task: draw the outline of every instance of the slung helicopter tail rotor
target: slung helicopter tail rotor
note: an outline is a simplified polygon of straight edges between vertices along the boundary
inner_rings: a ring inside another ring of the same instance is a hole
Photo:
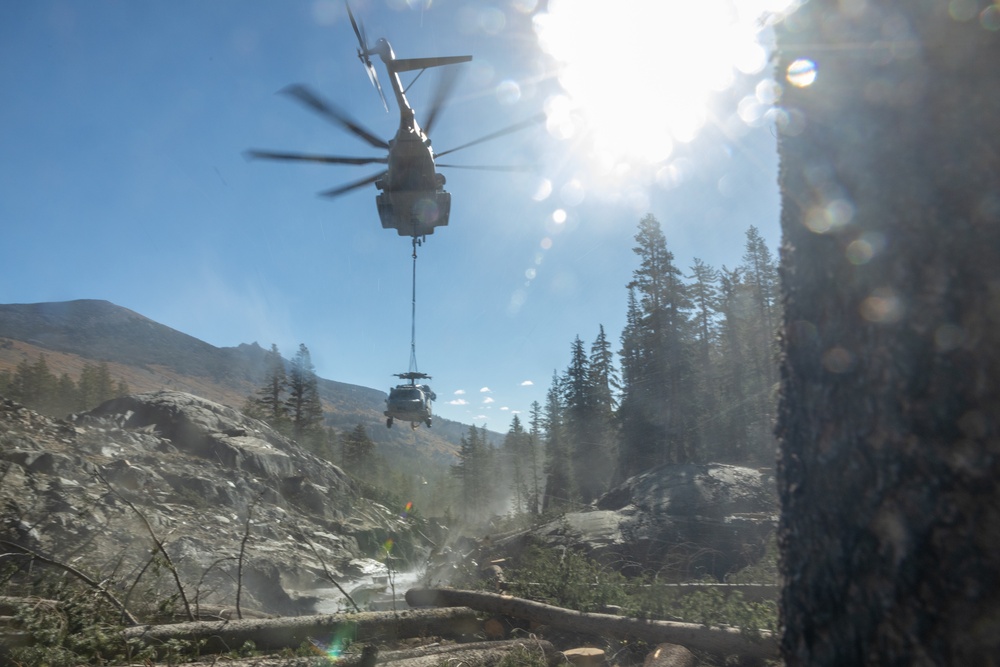
[[[371,51],[368,47],[366,34],[363,23],[360,24],[355,18],[347,0],[345,0],[345,5],[354,31],[359,43],[358,55],[359,59],[365,67],[367,73],[370,81],[377,91],[386,111],[389,111],[388,104],[378,79],[377,72],[371,61],[370,56]]]

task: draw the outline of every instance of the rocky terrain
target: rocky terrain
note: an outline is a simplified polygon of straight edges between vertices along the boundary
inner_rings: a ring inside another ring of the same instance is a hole
[[[265,425],[225,406],[186,393],[163,391],[116,399],[67,421],[48,419],[10,401],[0,398],[0,539],[110,581],[124,597],[127,588],[176,595],[176,585],[167,577],[164,558],[156,553],[154,535],[177,568],[188,599],[204,604],[233,605],[240,584],[243,606],[281,614],[312,612],[316,599],[301,592],[333,587],[326,574],[345,579],[370,567],[391,538],[395,557],[415,556],[414,520],[400,517],[399,512],[362,498],[351,481],[339,468],[307,452]]]
[[[543,526],[511,535],[497,536],[493,546],[495,556],[515,558],[529,544],[560,548],[575,548],[627,574],[654,573],[662,579],[679,581],[701,579],[707,575],[721,582],[729,574],[754,563],[762,556],[777,524],[777,504],[773,479],[765,472],[743,467],[719,464],[663,465],[631,478],[602,496],[587,511],[567,513]]]

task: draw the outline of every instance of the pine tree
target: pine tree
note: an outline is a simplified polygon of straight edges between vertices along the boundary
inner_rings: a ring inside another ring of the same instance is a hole
[[[569,507],[575,498],[569,448],[564,421],[562,399],[562,386],[557,374],[553,373],[552,383],[547,393],[544,417],[546,461],[544,470],[546,478],[543,506],[543,512]]]
[[[106,362],[101,362],[97,365],[86,364],[82,370],[78,383],[78,410],[87,410],[97,406],[115,396],[115,386],[110,374],[110,371]]]
[[[77,403],[77,385],[67,373],[63,373],[59,377],[56,388],[56,394],[53,403],[55,413],[61,415],[65,415],[74,411]]]
[[[244,410],[251,416],[267,421],[271,426],[280,430],[288,421],[288,407],[285,402],[284,394],[288,388],[288,380],[285,369],[285,364],[279,352],[277,345],[272,343],[270,350],[266,354],[265,359],[266,369],[265,382],[256,392],[256,396],[248,397]]]
[[[610,477],[610,464],[606,396],[604,405],[599,404],[599,388],[582,340],[577,336],[571,347],[571,361],[562,379],[564,423],[568,449],[572,454],[569,460],[582,463],[570,469],[574,488],[578,491],[581,501],[588,504],[606,490]],[[606,388],[601,394],[608,394]]]
[[[659,222],[650,214],[640,221],[634,251],[640,259],[640,267],[633,272],[628,318],[622,347],[624,388],[621,413],[623,438],[618,467],[618,476],[629,476],[657,463],[693,461],[699,445],[694,406],[694,371],[691,359],[692,328],[688,313],[692,307],[687,287],[681,279],[681,272],[673,263],[673,255],[668,249]]]
[[[345,470],[362,479],[370,481],[373,477],[373,469],[376,446],[374,442],[370,437],[366,428],[363,424],[359,423],[351,431],[345,432],[341,435],[341,464]]]
[[[689,289],[694,308],[693,327],[693,344],[696,350],[695,357],[697,363],[694,368],[694,401],[700,442],[702,446],[700,454],[704,459],[717,458],[722,436],[718,412],[719,408],[718,344],[719,336],[718,324],[720,303],[719,288],[720,272],[696,257],[691,268]]]
[[[752,409],[749,389],[747,360],[749,348],[746,327],[750,306],[746,287],[743,282],[740,269],[730,270],[723,266],[720,276],[720,311],[721,315],[719,344],[720,354],[718,385],[718,392],[721,408],[719,412],[719,434],[720,442],[717,452],[722,460],[745,461],[749,447],[749,437]]]
[[[288,398],[285,403],[291,423],[293,439],[299,440],[315,435],[324,420],[318,390],[318,381],[308,348],[304,344],[300,344],[298,351],[292,361],[288,377]]]
[[[540,465],[540,446],[542,439],[542,409],[538,401],[532,401],[531,407],[527,445],[528,449],[526,455],[529,467],[529,494],[527,504],[529,512],[536,515],[541,512],[542,490],[542,465]]]
[[[9,397],[13,398],[14,377],[13,373],[8,369],[0,370],[0,396]]]
[[[607,416],[609,420],[619,405],[618,395],[623,388],[615,364],[610,342],[607,337],[602,323],[599,327],[599,333],[591,347],[590,356],[590,382],[593,388],[597,408],[602,411],[607,411]]]
[[[452,474],[459,480],[459,491],[462,504],[462,518],[467,521],[472,521],[483,516],[492,500],[495,488],[491,478],[492,468],[492,454],[483,434],[476,426],[471,425],[467,434],[461,437],[457,463],[452,466]]]
[[[751,226],[746,233],[746,243],[741,270],[751,307],[748,312],[745,325],[748,347],[748,359],[752,370],[750,391],[754,402],[754,413],[757,417],[751,426],[751,456],[768,461],[773,459],[775,446],[771,428],[776,408],[774,387],[777,380],[777,341],[776,328],[778,319],[777,292],[777,268],[770,252],[756,227]]]
[[[519,416],[515,414],[512,419],[510,426],[503,443],[503,451],[507,469],[505,477],[510,480],[510,489],[512,493],[511,509],[514,513],[519,514],[527,510],[530,493],[530,487],[526,472],[529,468],[527,458],[529,446],[528,440],[529,436],[524,429]]]

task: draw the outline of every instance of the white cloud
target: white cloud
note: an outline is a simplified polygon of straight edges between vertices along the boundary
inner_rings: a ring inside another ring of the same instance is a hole
[[[496,401],[495,400],[495,399],[491,397],[487,397],[483,400],[483,404],[490,404]]]
[[[456,399],[449,401],[449,405],[453,405],[458,406],[465,405],[469,404],[467,403],[469,402],[463,399]]]
[[[479,390],[481,394],[482,393],[491,393],[491,389],[489,387],[485,386]]]
[[[522,382],[521,381],[520,385],[525,387],[528,386],[532,386],[534,385],[533,381],[529,380],[526,380]]]
[[[463,395],[466,393],[464,389],[459,389],[454,392],[454,395]]]
[[[507,406],[503,406],[499,408],[502,411],[508,411],[511,409]]]

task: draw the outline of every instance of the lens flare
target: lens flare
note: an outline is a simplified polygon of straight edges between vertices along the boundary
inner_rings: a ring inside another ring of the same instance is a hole
[[[331,660],[335,661],[343,655],[344,648],[349,645],[354,640],[352,629],[348,623],[344,627],[340,627],[329,640],[316,639],[312,637],[307,638],[309,643],[316,654],[325,656]]]
[[[810,86],[815,82],[817,75],[817,67],[816,63],[808,59],[797,59],[790,64],[786,72],[786,78],[792,85],[802,88]]]

